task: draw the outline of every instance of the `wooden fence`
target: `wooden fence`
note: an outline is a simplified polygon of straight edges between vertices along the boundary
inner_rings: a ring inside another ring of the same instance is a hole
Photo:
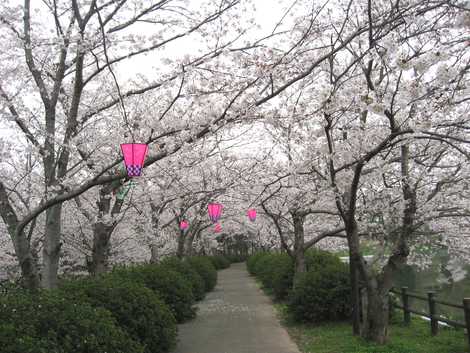
[[[409,324],[411,319],[411,313],[419,315],[430,319],[430,327],[431,335],[434,336],[438,334],[440,321],[453,327],[462,328],[466,329],[466,333],[469,346],[470,346],[470,298],[464,298],[462,304],[463,305],[448,302],[443,300],[437,299],[434,291],[427,292],[427,296],[423,296],[413,292],[409,292],[407,287],[401,287],[400,291],[394,287],[390,292],[397,295],[401,298],[402,306],[393,302],[393,307],[403,310],[404,323]],[[440,316],[437,309],[437,304],[438,304],[463,310],[464,313],[465,323],[453,320]],[[410,298],[412,298],[427,302],[428,306],[428,312],[424,312],[411,308],[410,303]]]

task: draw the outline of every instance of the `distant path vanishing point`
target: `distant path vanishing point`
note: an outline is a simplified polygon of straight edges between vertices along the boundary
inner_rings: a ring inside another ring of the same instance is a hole
[[[291,339],[276,317],[275,311],[270,300],[258,287],[253,278],[249,276],[244,263],[240,264],[234,264],[228,269],[218,272],[218,283],[214,291],[208,294],[206,298],[199,303],[197,317],[193,320],[179,326],[178,343],[175,353],[300,353],[296,345]]]

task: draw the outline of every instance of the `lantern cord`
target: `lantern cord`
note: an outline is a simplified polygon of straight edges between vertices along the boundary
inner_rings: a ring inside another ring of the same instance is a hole
[[[123,118],[125,124],[132,138],[132,142],[135,143],[135,138],[132,130],[129,123],[128,118],[122,94],[116,77],[111,65],[108,54],[106,42],[106,36],[104,30],[104,24],[96,2],[95,1],[94,7],[95,5],[95,10],[97,14],[100,26],[100,28],[103,40],[103,46],[104,54],[107,66],[112,76],[117,89],[119,102],[122,110]]]

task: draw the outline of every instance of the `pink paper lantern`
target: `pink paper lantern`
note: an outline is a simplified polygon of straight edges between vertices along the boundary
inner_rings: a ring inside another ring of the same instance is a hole
[[[214,232],[216,233],[220,233],[222,229],[221,225],[218,223],[215,225]]]
[[[254,222],[256,220],[256,216],[257,214],[255,209],[249,209],[247,212],[248,217],[250,220],[250,221]]]
[[[182,220],[180,223],[180,228],[182,231],[186,230],[189,226],[189,222],[185,220]]]
[[[122,152],[124,157],[124,161],[126,168],[128,177],[140,176],[142,172],[143,166],[147,152],[148,152],[148,148],[147,144],[139,143],[131,143],[129,144],[120,144]]]
[[[209,216],[211,220],[213,223],[217,223],[221,216],[223,206],[221,204],[217,203],[211,203],[209,204],[208,205],[208,210]]]

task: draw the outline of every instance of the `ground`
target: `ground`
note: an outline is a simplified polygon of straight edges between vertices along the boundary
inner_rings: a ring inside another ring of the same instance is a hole
[[[208,294],[205,300],[198,305],[198,314],[196,319],[179,326],[179,342],[175,353],[300,353],[296,345],[291,339],[286,331],[280,324],[271,301],[259,288],[255,281],[247,272],[245,264],[233,264],[230,268],[219,272],[218,284],[214,291]]]

